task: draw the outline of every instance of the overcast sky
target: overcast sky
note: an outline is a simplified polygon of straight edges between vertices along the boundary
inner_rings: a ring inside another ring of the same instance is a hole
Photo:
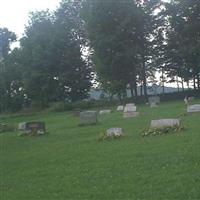
[[[43,10],[49,8],[47,9],[54,10],[59,4],[60,0],[0,0],[0,27],[6,27],[10,30],[16,33],[18,37],[22,37],[21,36],[24,30],[24,25],[27,23],[28,19],[28,14],[30,11]]]

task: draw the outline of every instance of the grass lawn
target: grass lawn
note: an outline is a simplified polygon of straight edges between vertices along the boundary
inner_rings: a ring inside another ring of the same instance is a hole
[[[111,114],[100,116],[98,125],[78,127],[79,119],[68,113],[39,113],[31,115],[3,117],[0,118],[2,122],[19,124],[17,122],[36,120],[40,120],[45,121],[49,135],[38,137],[17,137],[18,132],[0,134],[0,200],[63,200],[67,199],[74,200],[116,200],[118,199],[123,200],[150,199],[154,200],[177,199],[200,199],[200,113],[189,115],[184,115],[186,108],[182,100],[177,102],[163,103],[157,108],[150,108],[147,106],[139,106],[140,116],[136,118],[122,119],[122,113],[115,111]],[[181,118],[183,123],[186,128],[183,132],[159,136],[141,137],[140,133],[144,128],[148,128],[151,119],[156,119],[158,118]],[[123,127],[125,135],[122,139],[100,142],[98,140],[100,133],[105,132],[108,127]]]

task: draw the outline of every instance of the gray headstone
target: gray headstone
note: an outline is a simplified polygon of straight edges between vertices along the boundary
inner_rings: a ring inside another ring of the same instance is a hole
[[[122,105],[121,105],[117,107],[117,111],[123,111],[124,110],[124,106]]]
[[[103,110],[99,111],[99,114],[110,114],[111,112],[111,110]]]
[[[158,106],[155,102],[153,103],[151,103],[150,106],[151,108],[155,107],[159,107]]]
[[[187,112],[189,113],[200,112],[200,104],[195,104],[193,105],[189,105],[187,108]]]
[[[156,104],[159,104],[160,102],[160,97],[158,96],[150,96],[149,98],[148,96],[148,101],[151,106],[152,103]]]
[[[85,112],[81,112],[80,115],[80,124],[83,125],[96,124],[97,122],[97,112],[95,111],[83,111]]]
[[[152,120],[151,123],[151,128],[160,128],[169,127],[180,126],[180,120],[178,119],[160,119],[158,120]]]
[[[118,137],[123,135],[123,131],[122,128],[109,128],[111,129],[107,129],[106,134],[107,137],[118,136]]]
[[[25,125],[25,132],[28,134],[34,133],[35,135],[35,133],[39,135],[41,134],[45,134],[46,130],[45,127],[45,123],[43,122],[26,122]]]

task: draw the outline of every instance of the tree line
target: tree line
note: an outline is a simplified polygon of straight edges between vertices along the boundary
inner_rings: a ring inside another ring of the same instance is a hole
[[[43,11],[30,13],[29,22],[26,27],[22,38],[20,38],[20,47],[11,50],[10,45],[17,40],[15,33],[11,32],[6,28],[0,28],[0,107],[1,111],[8,110],[16,110],[20,109],[24,106],[33,105],[44,107],[48,106],[50,102],[65,101],[75,102],[87,98],[89,91],[96,81],[98,87],[112,94],[118,95],[119,99],[127,98],[126,89],[130,88],[132,97],[137,97],[137,89],[139,85],[142,93],[146,98],[148,94],[148,85],[157,84],[156,75],[159,71],[160,83],[164,88],[166,82],[175,82],[184,89],[184,83],[193,82],[193,90],[200,90],[200,1],[196,0],[171,0],[169,3],[161,0],[63,0],[55,11],[51,12],[47,10]]]

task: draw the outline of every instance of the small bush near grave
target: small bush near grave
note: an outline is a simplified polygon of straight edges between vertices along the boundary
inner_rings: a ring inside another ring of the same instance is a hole
[[[180,126],[167,127],[159,128],[144,130],[142,133],[142,135],[143,137],[148,136],[154,136],[168,134],[172,133],[179,132],[185,129],[182,125]]]

